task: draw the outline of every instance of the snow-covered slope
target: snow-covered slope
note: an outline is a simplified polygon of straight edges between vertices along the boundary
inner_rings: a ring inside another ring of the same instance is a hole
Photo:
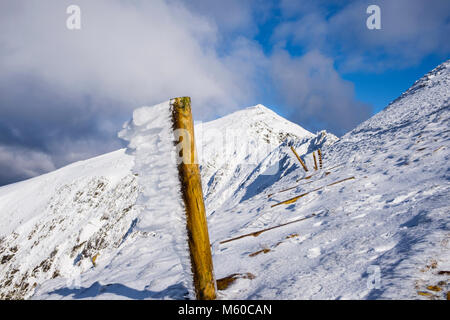
[[[301,170],[290,171],[265,190],[238,204],[233,204],[210,218],[211,233],[215,236],[215,265],[219,277],[234,273],[254,272],[255,279],[242,281],[223,293],[225,298],[313,299],[444,298],[449,289],[450,260],[449,199],[449,137],[450,62],[446,62],[415,83],[413,87],[381,112],[344,136],[337,142],[323,150],[325,170],[319,172],[311,178],[298,181],[304,174]],[[303,218],[307,219],[262,233],[256,237],[251,236],[219,245],[220,240],[231,238]],[[273,204],[313,191],[292,203],[272,207]],[[293,186],[298,186],[281,193],[275,193]]]
[[[138,195],[138,187],[135,176],[131,172],[133,165],[133,158],[120,150],[115,152],[85,161],[78,162],[48,174],[15,184],[0,188],[0,213],[2,222],[0,226],[0,299],[29,298],[38,284],[52,278],[65,277],[71,281],[78,281],[80,273],[92,267],[91,259],[104,249],[119,248],[133,221],[133,208]]]
[[[200,145],[202,175],[216,278],[222,278],[234,274],[245,274],[218,296],[223,299],[305,299],[444,298],[449,289],[450,260],[449,201],[449,136],[450,62],[446,62],[416,82],[413,87],[385,109],[338,140],[324,131],[314,135],[281,118],[262,106],[253,107],[212,122],[196,126],[197,141]],[[134,204],[141,188],[133,174],[134,158],[122,150],[72,165],[49,174],[0,189],[0,214],[3,222],[0,228],[0,298],[30,298],[71,299],[92,298],[183,299],[187,292],[177,258],[168,248],[170,236],[162,232],[142,230],[136,227],[137,210]],[[311,152],[320,147],[324,155],[324,169],[313,171]],[[305,173],[290,150],[292,144],[310,169]],[[226,128],[238,139],[224,140]],[[299,199],[286,204],[280,202],[300,195]]]

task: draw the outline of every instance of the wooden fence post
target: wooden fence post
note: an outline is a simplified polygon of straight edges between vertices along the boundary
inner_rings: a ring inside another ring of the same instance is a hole
[[[291,147],[290,147],[292,151],[295,155],[302,166],[305,172],[308,172],[308,169],[303,161],[297,153],[293,147],[292,145]]]
[[[314,168],[317,172],[318,168],[315,152],[313,150],[314,167]]]
[[[214,275],[211,250],[201,183],[201,178],[199,168],[197,161],[194,134],[194,128],[191,110],[191,101],[189,97],[174,98],[170,102],[172,110],[173,130],[181,129],[186,131],[188,135],[187,139],[182,136],[179,141],[175,141],[176,144],[182,142],[182,148],[180,154],[182,161],[178,166],[179,176],[181,184],[181,191],[186,210],[186,220],[192,272],[196,296],[197,300],[212,300],[216,298],[216,283]]]
[[[320,149],[318,149],[319,161],[319,165],[321,170],[323,166],[322,163],[322,154]]]

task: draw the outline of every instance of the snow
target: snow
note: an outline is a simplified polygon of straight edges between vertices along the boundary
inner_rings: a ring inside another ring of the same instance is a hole
[[[91,267],[90,258],[96,253],[93,244],[102,238],[105,243],[110,242],[115,233],[120,234],[128,229],[130,221],[120,214],[135,204],[137,185],[131,171],[133,164],[133,158],[125,153],[123,149],[112,153],[85,161],[78,162],[56,171],[36,178],[0,188],[1,225],[0,234],[0,255],[3,259],[0,269],[2,284],[1,298],[28,298],[37,284],[59,275],[71,281],[73,276],[85,271]],[[84,245],[75,250],[76,246],[82,243]],[[12,289],[17,285],[19,290]],[[100,248],[105,245],[98,243]]]
[[[407,91],[385,109],[339,139],[327,132],[311,133],[288,121],[261,105],[245,109],[209,123],[197,123],[195,127],[216,279],[235,273],[252,273],[251,279],[240,278],[227,289],[219,292],[219,299],[443,299],[449,290],[450,250],[449,213],[449,136],[450,62],[446,62],[420,79]],[[22,297],[36,299],[184,299],[190,294],[177,244],[185,237],[176,228],[179,207],[173,190],[178,190],[168,155],[173,153],[167,143],[167,102],[156,107],[137,110],[121,135],[130,141],[129,148],[74,164],[43,176],[0,188],[0,298]],[[324,169],[314,172],[311,152],[322,149]],[[309,172],[305,173],[290,149],[291,144],[306,162]],[[224,240],[284,224],[260,234],[222,243]],[[290,204],[273,205],[304,193],[309,193]],[[436,292],[426,287],[438,285],[442,291]]]

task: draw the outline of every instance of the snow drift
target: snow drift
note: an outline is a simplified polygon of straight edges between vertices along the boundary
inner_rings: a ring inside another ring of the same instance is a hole
[[[181,188],[177,166],[177,150],[175,145],[170,101],[151,107],[143,107],[134,111],[132,120],[125,124],[123,130],[119,133],[119,137],[130,142],[126,151],[134,156],[134,167],[132,171],[137,177],[137,181],[141,188],[135,207],[139,213],[135,219],[134,230],[147,233],[153,232],[166,234],[173,238],[170,242],[173,246],[167,245],[166,248],[179,257],[179,263],[183,271],[182,283],[188,291],[191,298],[195,297],[192,279],[191,266],[186,225],[186,219],[185,206],[180,192]]]

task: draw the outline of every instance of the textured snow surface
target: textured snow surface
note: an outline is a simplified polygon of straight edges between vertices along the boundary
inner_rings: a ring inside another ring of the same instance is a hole
[[[219,292],[220,299],[443,299],[449,290],[450,257],[449,202],[449,137],[450,62],[446,62],[427,74],[384,110],[339,139],[326,132],[313,134],[287,121],[261,105],[246,109],[209,123],[196,123],[196,133],[216,278],[221,278],[236,273],[251,273],[255,277],[239,279],[227,289]],[[123,136],[131,140],[128,151],[123,150],[78,163],[30,180],[0,188],[0,298],[67,299],[185,299],[189,294],[176,242],[180,234],[172,224],[175,214],[167,208],[158,212],[158,206],[180,206],[160,200],[165,196],[154,192],[174,185],[171,172],[156,159],[168,145],[152,148],[164,139],[163,128],[154,133],[146,124],[154,122],[161,125],[168,117],[142,109],[135,113]],[[324,155],[322,170],[314,171],[311,152],[321,147]],[[299,221],[252,236],[224,243],[222,241],[297,220]],[[168,176],[165,181],[151,175],[150,158]],[[305,173],[290,150],[292,144],[306,162],[309,171]],[[293,203],[271,206],[301,194],[306,194]]]

